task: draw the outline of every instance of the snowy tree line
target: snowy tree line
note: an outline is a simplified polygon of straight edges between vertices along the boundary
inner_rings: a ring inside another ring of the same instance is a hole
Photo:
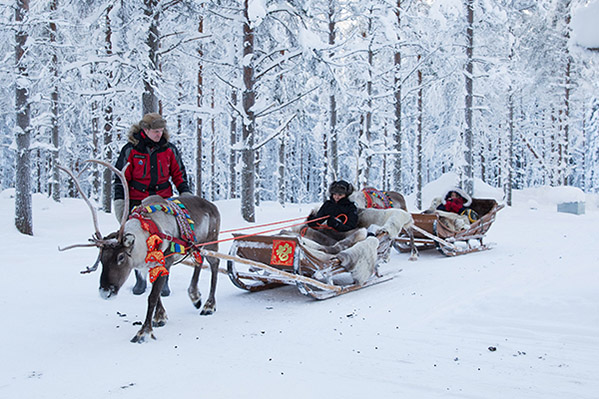
[[[599,190],[599,113],[597,56],[570,44],[570,14],[584,0],[302,0],[37,0],[0,0],[1,96],[0,116],[1,142],[0,189],[17,187],[17,226],[30,224],[30,197],[33,192],[46,193],[56,199],[77,195],[71,181],[55,167],[59,164],[80,172],[84,159],[95,158],[114,163],[130,126],[148,112],[159,112],[166,117],[173,142],[181,149],[194,191],[211,200],[240,198],[244,219],[252,221],[259,201],[304,202],[321,201],[331,180],[345,178],[359,187],[368,186],[410,194],[447,171],[456,171],[469,191],[474,177],[504,189],[509,204],[512,189],[538,185],[575,185],[587,191]],[[91,166],[81,175],[88,193],[109,212],[111,203],[110,172]]]

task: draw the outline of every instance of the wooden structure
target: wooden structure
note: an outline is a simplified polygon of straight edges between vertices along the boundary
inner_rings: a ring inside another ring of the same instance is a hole
[[[435,248],[447,256],[453,256],[490,249],[488,245],[483,244],[483,239],[496,217],[496,213],[504,207],[492,199],[473,199],[470,207],[479,215],[479,219],[471,224],[466,230],[455,231],[450,228],[437,213],[423,214],[411,214],[415,224],[412,228],[414,235],[414,244],[418,250],[423,250]],[[407,252],[411,251],[410,238],[407,231],[403,230],[394,241],[393,245],[399,252]]]
[[[345,268],[340,265],[338,260],[334,259],[324,262],[311,253],[309,249],[304,246],[298,238],[293,236],[265,235],[243,236],[237,235],[232,244],[228,255],[205,250],[201,250],[203,255],[216,257],[227,260],[227,272],[234,285],[242,289],[253,292],[279,287],[285,285],[295,285],[302,294],[310,296],[316,299],[324,299],[339,295],[392,279],[396,274],[380,275],[376,274],[362,284],[355,284],[351,276]],[[378,240],[384,245],[391,240]],[[381,253],[379,245],[379,257]]]

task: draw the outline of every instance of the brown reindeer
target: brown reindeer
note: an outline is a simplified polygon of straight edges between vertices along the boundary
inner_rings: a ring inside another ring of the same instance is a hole
[[[164,255],[164,269],[160,269],[148,298],[148,304],[145,321],[131,342],[145,342],[148,336],[155,340],[152,327],[159,327],[165,325],[167,316],[161,300],[160,293],[171,265],[184,255],[171,252],[171,243],[185,243],[185,226],[172,214],[160,211],[144,214],[142,218],[128,218],[127,212],[124,213],[119,230],[104,237],[99,231],[96,211],[81,189],[77,179],[70,170],[59,167],[72,177],[80,194],[91,209],[95,230],[89,244],[72,245],[61,250],[84,246],[96,246],[100,250],[98,258],[93,266],[81,273],[88,273],[96,270],[101,261],[102,269],[100,280],[100,294],[105,299],[116,295],[129,276],[133,269],[146,270],[159,265],[151,260],[145,261],[149,258],[150,232],[143,228],[142,223],[149,225],[154,224],[158,230],[158,234],[162,239],[162,243],[155,244],[160,253]],[[220,227],[220,215],[216,206],[210,202],[197,196],[187,195],[178,198],[195,224],[195,241],[186,244],[213,243],[205,246],[209,250],[218,251],[217,243]],[[218,272],[219,259],[207,257],[211,272],[211,284],[209,296],[201,312],[202,316],[215,313],[215,295]],[[201,296],[198,285],[201,268],[201,257],[195,258],[194,272],[188,290],[189,297],[196,308],[201,307]],[[123,173],[127,166],[121,171],[109,164],[96,160],[88,160],[108,167],[120,178],[125,188],[125,210],[129,209],[128,186]],[[150,196],[143,201],[141,207],[172,205],[160,196]]]

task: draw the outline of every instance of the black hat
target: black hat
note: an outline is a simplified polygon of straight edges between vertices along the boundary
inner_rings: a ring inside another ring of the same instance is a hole
[[[352,185],[346,181],[344,180],[340,180],[334,182],[330,185],[329,190],[330,195],[336,194],[340,194],[348,196],[352,194],[354,190],[354,189]]]

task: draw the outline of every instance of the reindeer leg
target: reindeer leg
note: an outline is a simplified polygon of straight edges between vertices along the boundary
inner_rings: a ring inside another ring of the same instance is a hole
[[[162,327],[165,325],[168,318],[166,312],[166,311],[162,303],[160,296],[159,295],[158,300],[158,301],[152,322],[152,326],[155,327]]]
[[[145,342],[148,336],[152,338],[152,339],[156,339],[153,333],[152,324],[152,319],[155,311],[160,300],[160,293],[166,277],[162,275],[157,278],[157,279],[152,286],[152,289],[148,298],[148,306],[145,320],[142,326],[135,336],[131,340],[131,342],[136,343],[140,343]]]
[[[201,269],[201,264],[199,265],[196,264],[188,290],[188,294],[193,304],[198,310],[201,306],[201,294],[198,287],[199,280]]]
[[[414,231],[411,227],[407,229],[407,230],[410,240],[411,255],[410,256],[409,260],[414,261],[418,260],[419,255],[418,250],[414,242]]]
[[[217,258],[208,257],[207,260],[210,265],[211,273],[211,282],[209,296],[200,314],[203,315],[209,315],[213,314],[216,310],[215,298],[215,294],[218,276],[218,268],[220,260]]]

